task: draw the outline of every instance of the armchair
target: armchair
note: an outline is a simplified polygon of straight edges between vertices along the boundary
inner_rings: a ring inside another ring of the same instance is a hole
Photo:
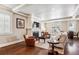
[[[27,39],[25,35],[23,35],[23,36],[25,40],[26,46],[33,47],[35,46],[35,38],[33,36],[29,36]]]
[[[56,49],[60,54],[64,54],[64,47],[67,41],[67,35],[60,35],[60,38],[57,40],[61,43],[54,45]]]
[[[61,36],[60,37],[58,41],[60,42],[60,43],[54,46],[62,49],[63,49],[66,42],[67,36],[63,35]]]

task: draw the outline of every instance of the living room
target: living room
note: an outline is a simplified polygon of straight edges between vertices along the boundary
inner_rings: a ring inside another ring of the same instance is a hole
[[[11,55],[66,55],[66,54],[70,55],[75,54],[79,54],[79,53],[75,53],[78,51],[76,51],[73,53],[72,54],[74,48],[71,42],[71,41],[75,41],[72,38],[71,36],[73,35],[73,36],[74,38],[75,36],[78,43],[79,33],[79,26],[78,28],[79,22],[79,12],[78,14],[79,5],[77,4],[0,4],[0,28],[1,26],[0,31],[0,55],[5,55],[3,54],[8,55],[8,54]],[[65,50],[66,46],[65,48],[65,43],[66,43],[68,42],[70,43],[70,47],[72,47],[72,52],[64,52],[68,49]],[[69,35],[72,35],[69,37],[68,37],[69,30],[74,32],[74,34],[71,33],[73,32],[69,32],[72,34],[70,34]],[[70,38],[70,42],[69,40]],[[78,47],[77,48],[78,50]]]

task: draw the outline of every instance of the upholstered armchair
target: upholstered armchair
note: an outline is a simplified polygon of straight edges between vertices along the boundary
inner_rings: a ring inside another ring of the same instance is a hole
[[[41,37],[42,36],[45,38],[50,38],[50,34],[47,32],[42,32],[42,33]]]
[[[65,35],[61,35],[58,41],[61,43],[55,45],[56,47],[61,48],[63,49],[65,44],[67,40],[67,36]]]
[[[67,41],[67,35],[61,35],[59,39],[57,40],[61,43],[54,45],[56,48],[56,52],[57,50],[60,54],[64,54],[64,47]]]
[[[73,39],[74,37],[74,32],[73,31],[69,31],[67,37],[68,35],[68,39]]]
[[[35,38],[33,36],[29,36],[27,39],[25,35],[23,35],[25,40],[26,46],[33,47],[35,46]]]

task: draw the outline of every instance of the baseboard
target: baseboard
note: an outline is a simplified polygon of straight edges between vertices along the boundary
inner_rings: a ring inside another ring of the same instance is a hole
[[[24,41],[25,40],[16,40],[18,41],[9,42],[4,44],[0,44],[0,47],[3,47],[14,44]]]

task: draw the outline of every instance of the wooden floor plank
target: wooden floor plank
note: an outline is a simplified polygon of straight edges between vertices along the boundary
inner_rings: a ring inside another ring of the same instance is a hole
[[[4,47],[0,48],[0,55],[48,55],[48,50],[42,48],[36,47],[26,47],[25,42],[21,42],[16,44],[15,44]],[[64,54],[66,55],[70,55],[69,54],[71,55],[74,54],[75,55],[79,55],[79,40],[74,40],[72,41],[68,41],[68,42],[65,46]],[[58,51],[60,51],[59,49]],[[74,47],[74,45],[75,45],[75,46]]]
[[[1,48],[0,49],[0,55],[47,55],[48,51],[48,50],[37,47],[26,47],[25,42],[21,42],[16,44],[11,45]]]

